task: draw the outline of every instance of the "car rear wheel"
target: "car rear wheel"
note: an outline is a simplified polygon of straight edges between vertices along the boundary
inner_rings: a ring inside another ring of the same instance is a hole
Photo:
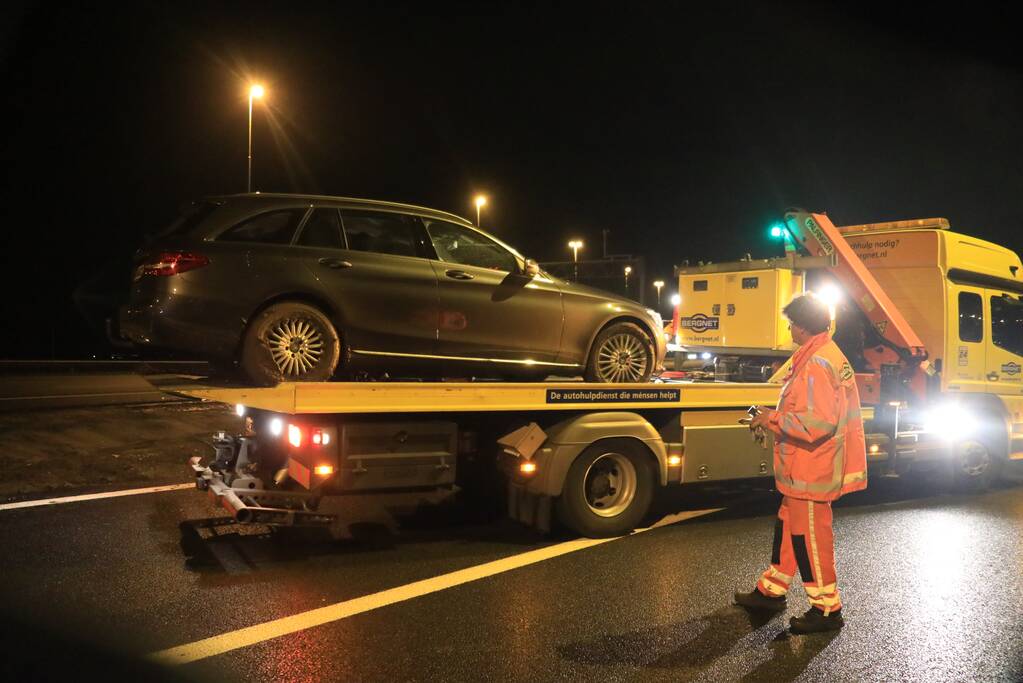
[[[286,381],[328,381],[333,375],[340,359],[340,338],[332,323],[321,311],[312,306],[297,302],[281,302],[268,307],[257,315],[246,332],[241,355],[241,367],[247,377],[258,385],[271,385]]]
[[[655,360],[655,346],[651,337],[638,326],[632,323],[623,322],[611,325],[600,333],[593,344],[585,373],[585,379],[591,382],[612,383],[635,382],[647,382],[653,373]]]

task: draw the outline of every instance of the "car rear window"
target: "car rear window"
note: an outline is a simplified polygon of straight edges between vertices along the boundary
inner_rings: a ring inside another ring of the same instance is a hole
[[[217,202],[205,201],[193,202],[182,210],[181,214],[166,228],[157,234],[161,237],[186,235],[197,227],[221,205]]]
[[[218,241],[250,242],[272,244],[290,244],[298,226],[306,212],[305,208],[270,211],[251,217],[228,229],[218,237]]]

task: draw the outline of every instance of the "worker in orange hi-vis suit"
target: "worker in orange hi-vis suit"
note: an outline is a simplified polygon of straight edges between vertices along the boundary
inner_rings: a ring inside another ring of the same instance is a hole
[[[865,441],[858,394],[853,369],[837,345],[829,338],[830,314],[827,305],[810,293],[796,298],[783,309],[797,348],[785,380],[777,409],[761,408],[749,427],[768,430],[774,434],[774,470],[777,490],[784,495],[776,522],[771,563],[751,593],[735,593],[735,603],[748,608],[782,612],[786,607],[785,595],[798,568],[811,606],[803,616],[790,619],[792,633],[806,633],[840,629],[844,624],[835,567],[831,503],[843,494],[867,488]]]

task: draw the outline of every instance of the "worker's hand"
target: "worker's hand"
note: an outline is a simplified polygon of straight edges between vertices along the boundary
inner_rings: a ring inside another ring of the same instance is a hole
[[[775,411],[769,408],[763,407],[758,407],[758,413],[752,420],[749,428],[754,429],[758,427],[765,429],[768,429],[768,425],[771,419],[773,418]]]

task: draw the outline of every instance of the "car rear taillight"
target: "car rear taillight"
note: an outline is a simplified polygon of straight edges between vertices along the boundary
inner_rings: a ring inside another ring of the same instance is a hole
[[[203,267],[209,264],[209,257],[193,252],[174,251],[170,252],[161,252],[145,260],[138,268],[138,275],[169,276]]]

